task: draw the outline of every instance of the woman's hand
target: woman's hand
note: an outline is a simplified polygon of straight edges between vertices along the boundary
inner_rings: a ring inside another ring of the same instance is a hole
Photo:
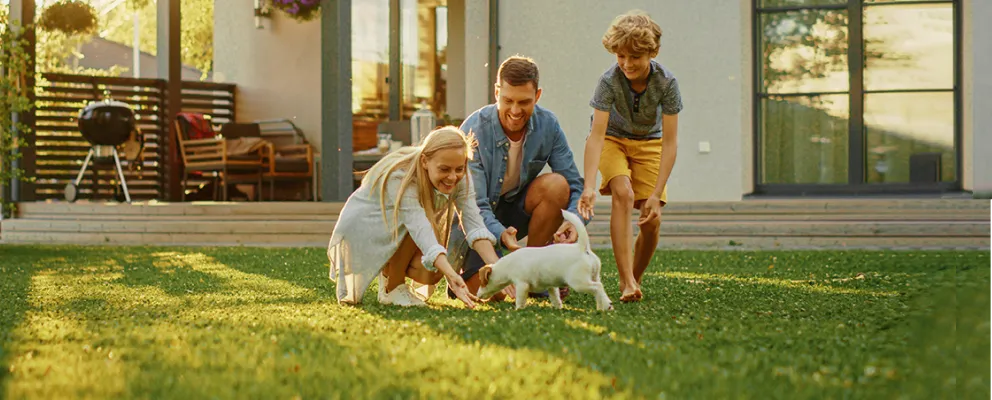
[[[475,307],[475,301],[480,301],[475,295],[470,292],[466,284],[460,275],[456,274],[446,276],[448,286],[456,296],[460,300],[470,309]]]

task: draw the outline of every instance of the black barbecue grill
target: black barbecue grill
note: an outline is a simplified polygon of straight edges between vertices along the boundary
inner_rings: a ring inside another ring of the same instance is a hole
[[[75,180],[67,184],[65,190],[65,197],[67,201],[72,202],[76,200],[78,193],[78,186],[88,166],[91,161],[113,159],[125,199],[129,204],[131,200],[121,165],[120,156],[117,147],[125,143],[136,129],[135,113],[127,104],[117,101],[107,100],[91,103],[82,109],[78,118],[78,124],[81,135],[90,143],[91,147]]]

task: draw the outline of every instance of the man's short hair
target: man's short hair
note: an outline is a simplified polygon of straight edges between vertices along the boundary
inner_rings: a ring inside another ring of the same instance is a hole
[[[536,91],[539,87],[539,73],[537,65],[531,58],[517,55],[506,59],[500,66],[498,72],[498,83],[504,82],[514,86],[519,86],[524,85],[529,82],[532,82]]]

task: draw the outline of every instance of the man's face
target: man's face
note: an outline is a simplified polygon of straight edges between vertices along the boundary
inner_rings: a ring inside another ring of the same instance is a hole
[[[536,103],[539,99],[541,94],[541,90],[536,88],[532,82],[527,83],[519,86],[514,86],[502,81],[496,84],[495,91],[496,102],[500,121],[504,131],[508,134],[520,132],[524,129],[529,119],[533,113]]]

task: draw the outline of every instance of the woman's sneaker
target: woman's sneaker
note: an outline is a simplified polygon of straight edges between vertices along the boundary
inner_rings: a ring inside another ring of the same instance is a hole
[[[377,298],[380,303],[383,303],[387,293],[386,292],[387,278],[384,274],[380,272],[378,279],[378,294]]]
[[[412,292],[406,284],[401,284],[388,293],[381,297],[380,298],[380,304],[396,305],[406,307],[415,306],[420,307],[428,305]]]

